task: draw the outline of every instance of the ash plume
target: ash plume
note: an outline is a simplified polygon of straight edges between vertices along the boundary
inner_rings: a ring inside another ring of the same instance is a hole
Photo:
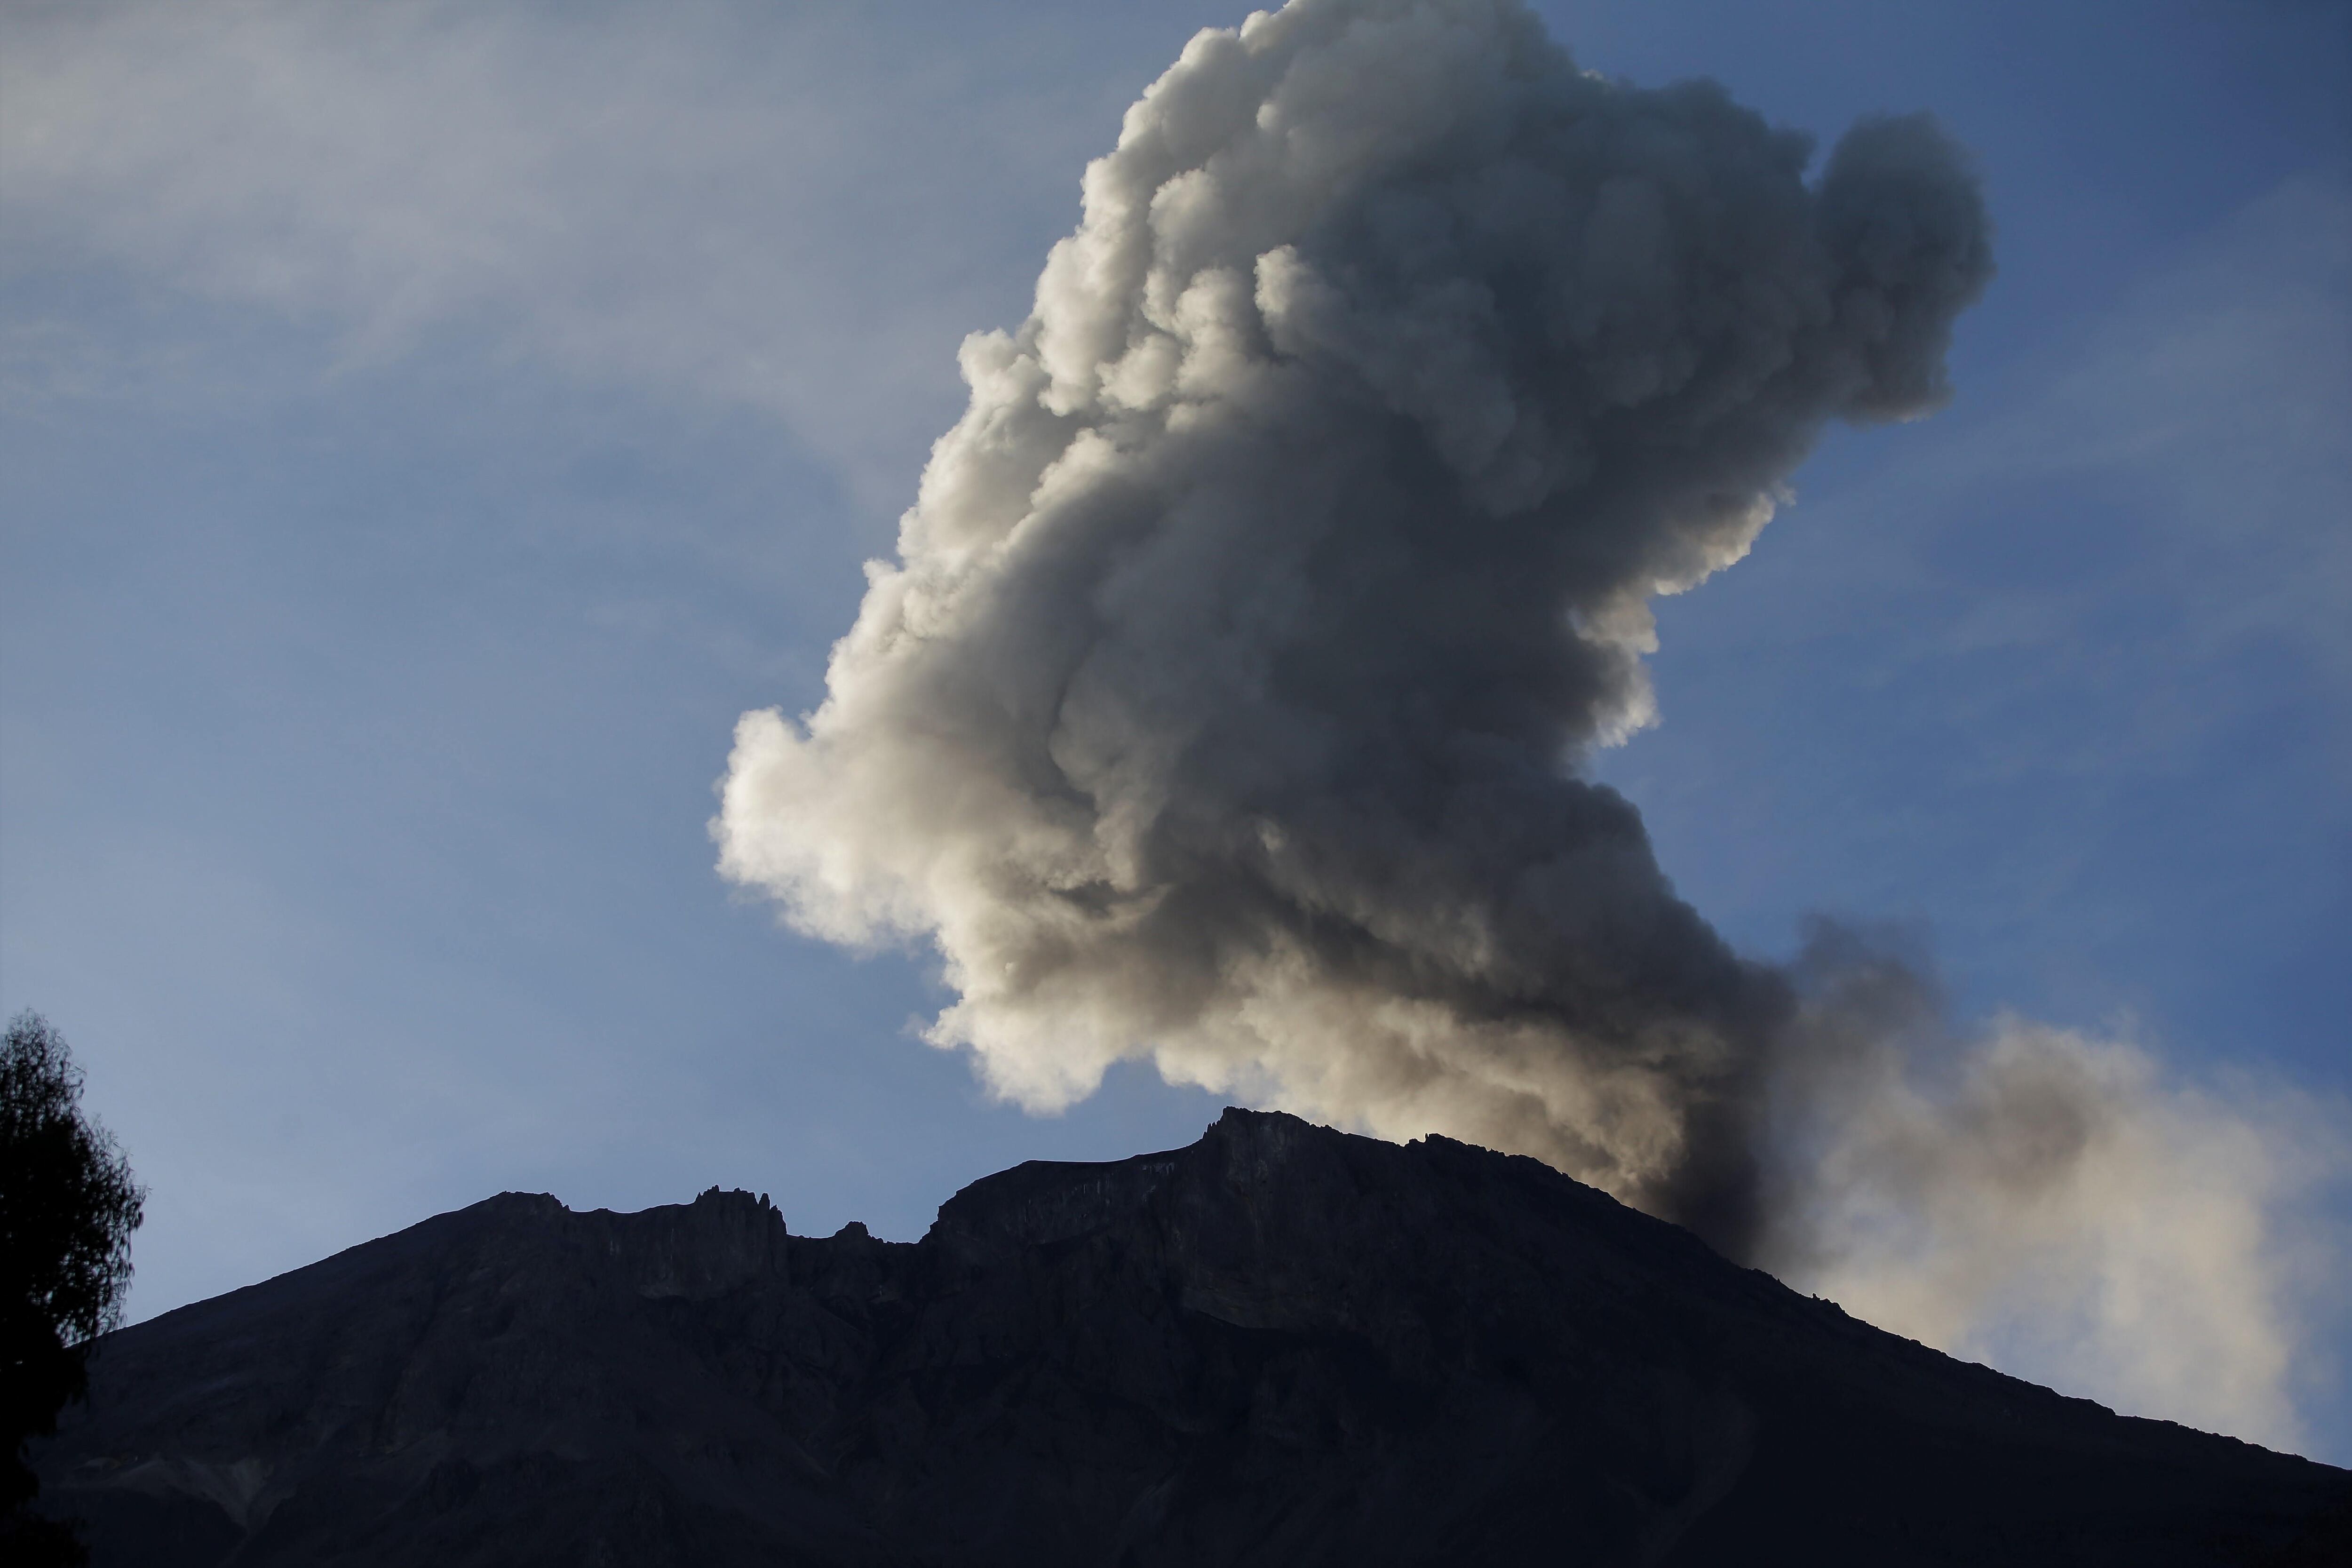
[[[741,719],[715,827],[726,875],[772,894],[799,930],[841,943],[931,942],[957,996],[929,1037],[969,1049],[991,1089],[1035,1110],[1084,1098],[1115,1059],[1147,1058],[1165,1078],[1397,1138],[1434,1131],[1528,1154],[1698,1231],[1732,1257],[1831,1268],[1845,1257],[1836,1172],[1886,1163],[1906,1085],[1899,1027],[1873,1021],[1874,956],[1786,970],[1738,955],[1668,884],[1633,805],[1578,773],[1580,760],[1650,721],[1651,598],[1685,590],[1744,556],[1827,424],[1911,419],[1942,403],[1950,327],[1992,276],[1989,222],[1969,155],[1925,115],[1863,120],[1813,168],[1814,146],[1699,80],[1651,90],[1583,72],[1516,0],[1298,0],[1232,30],[1202,32],[1128,113],[1116,150],[1087,169],[1082,224],[1050,254],[1027,321],[964,342],[969,412],[937,443],[892,563],[876,563],[856,626],[835,648],[824,702],[797,724],[769,710]]]
[[[1759,1220],[1751,1128],[1759,1067],[1792,1005],[1781,976],[1740,958],[1669,887],[1632,805],[1572,771],[1579,755],[1648,720],[1649,604],[1740,559],[1771,514],[1775,493],[1832,419],[1899,419],[1938,404],[1949,324],[1990,276],[1988,222],[1966,155],[1926,118],[1868,120],[1845,134],[1809,184],[1812,146],[1699,81],[1648,91],[1585,74],[1508,0],[1302,0],[1230,31],[1203,32],[1129,113],[1116,150],[1087,170],[1082,225],[1050,255],[1027,322],[965,342],[971,409],[936,447],[892,565],[880,565],[805,726],[753,712],[740,726],[719,825],[725,871],[778,894],[801,929],[841,942],[929,938],[959,997],[932,1037],[971,1047],[990,1086],[1029,1107],[1055,1108],[1091,1091],[1112,1059],[1147,1054],[1165,1076],[1395,1135],[1437,1130],[1531,1153],[1748,1253]]]

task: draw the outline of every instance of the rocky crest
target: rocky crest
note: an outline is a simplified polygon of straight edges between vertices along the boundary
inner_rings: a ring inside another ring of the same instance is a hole
[[[109,1337],[94,1360],[91,1401],[41,1458],[47,1499],[89,1520],[97,1568],[227,1564],[790,1564],[1939,1563],[2196,1564],[2265,1561],[2347,1496],[2346,1472],[2054,1394],[1868,1327],[1538,1163],[1433,1138],[1403,1147],[1232,1110],[1191,1147],[1103,1165],[1024,1163],[956,1194],[920,1244],[793,1237],[766,1199],[730,1192],[634,1215],[570,1212],[551,1197],[509,1194]]]

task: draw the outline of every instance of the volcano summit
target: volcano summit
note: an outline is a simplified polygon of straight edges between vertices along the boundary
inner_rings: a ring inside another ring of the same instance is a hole
[[[1842,1563],[2191,1564],[2271,1562],[2352,1494],[2344,1471],[2056,1394],[1872,1328],[1538,1163],[1433,1137],[1402,1147],[1271,1114],[1231,1110],[1192,1146],[1106,1164],[1026,1163],[965,1187],[919,1243],[793,1237],[765,1196],[720,1192],[635,1215],[570,1212],[551,1196],[508,1194],[107,1338],[94,1359],[91,1401],[42,1458],[47,1500],[89,1521],[95,1564],[791,1564]]]

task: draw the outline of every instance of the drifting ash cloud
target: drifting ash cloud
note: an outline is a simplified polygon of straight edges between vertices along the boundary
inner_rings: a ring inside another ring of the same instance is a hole
[[[2023,1026],[1955,1043],[1915,972],[1850,934],[1825,931],[1794,970],[1741,958],[1671,889],[1633,806],[1577,765],[1650,721],[1651,602],[1740,560],[1826,424],[1915,418],[1942,402],[1950,327],[1992,276],[1989,223],[1967,154],[1924,115],[1864,120],[1807,180],[1814,146],[1696,81],[1649,91],[1583,73],[1515,0],[1297,0],[1233,30],[1203,32],[1129,112],[1117,149],[1087,169],[1082,225],[1050,255],[1027,322],[964,343],[970,409],[935,447],[894,563],[875,563],[857,625],[835,650],[825,702],[798,725],[770,710],[741,720],[716,830],[727,875],[774,894],[800,930],[845,944],[929,941],[958,996],[929,1037],[969,1049],[993,1090],[1037,1111],[1085,1097],[1114,1059],[1148,1057],[1164,1077],[1399,1138],[1434,1131],[1533,1155],[1794,1277],[1844,1282],[1889,1322],[1958,1342],[1999,1319],[2014,1277],[2061,1297],[2131,1364],[2147,1323],[2105,1310],[2116,1271],[2083,1264],[2067,1238],[2142,1224],[2176,1192],[2143,1167],[2176,1121],[2228,1143],[2239,1112],[2165,1097],[2131,1050]],[[2232,1359],[2231,1393],[2165,1412],[2280,1437],[2286,1310],[2260,1268],[2202,1315],[2159,1324],[2172,1351]],[[2259,1227],[2150,1239],[2168,1280],[2263,1249]],[[2258,1220],[2277,1183],[2225,1160],[2201,1169]],[[1919,1043],[1966,1059],[1941,1091]],[[1977,1312],[1949,1280],[1997,1280]]]

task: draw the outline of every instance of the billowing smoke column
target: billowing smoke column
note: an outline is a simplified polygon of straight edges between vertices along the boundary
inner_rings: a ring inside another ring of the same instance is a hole
[[[1574,772],[1580,756],[1648,721],[1649,604],[1740,559],[1827,421],[1905,419],[1940,402],[1949,326],[1991,275],[1987,220],[1967,156],[1926,118],[1869,119],[1846,133],[1809,184],[1810,139],[1769,125],[1706,81],[1647,91],[1583,73],[1515,0],[1297,0],[1234,31],[1203,32],[1129,113],[1116,151],[1087,169],[1083,224],[1051,254],[1028,321],[964,344],[971,409],[935,448],[893,566],[881,564],[805,726],[759,712],[740,722],[718,829],[727,874],[774,892],[801,929],[843,942],[929,938],[959,997],[931,1037],[971,1047],[992,1088],[1035,1109],[1087,1095],[1114,1058],[1147,1055],[1165,1076],[1398,1136],[1434,1130],[1532,1154],[1750,1254],[1761,1194],[1755,1142],[1774,1044],[1798,1012],[1789,981],[1733,953],[1664,879],[1633,807]]]
[[[929,941],[960,999],[932,1027],[1012,1100],[1046,1110],[1087,1094],[1115,1058],[1147,1056],[1167,1078],[1400,1138],[1434,1131],[1538,1156],[1901,1331],[2143,1410],[2291,1445],[2297,1291],[2323,1298],[2336,1268],[2296,1246],[2286,1205],[2347,1166],[2341,1128],[2288,1097],[2228,1099],[2168,1083],[2137,1047],[2004,1017],[1973,1037],[1954,1031],[1920,963],[1827,925],[1787,970],[1741,960],[1670,889],[1631,805],[1576,773],[1580,759],[1649,721],[1650,601],[1740,559],[1825,424],[1914,416],[1939,402],[1948,328],[1990,276],[1986,217],[1966,157],[1925,118],[1866,120],[1806,179],[1811,146],[1697,82],[1651,92],[1581,74],[1515,0],[1297,0],[1232,32],[1204,32],[1129,112],[1117,150],[1087,170],[1082,226],[1053,251],[1026,323],[964,344],[971,409],[936,447],[893,565],[878,563],[821,707],[798,727],[771,710],[742,719],[717,828],[727,874],[773,893],[801,929],[846,944]]]

